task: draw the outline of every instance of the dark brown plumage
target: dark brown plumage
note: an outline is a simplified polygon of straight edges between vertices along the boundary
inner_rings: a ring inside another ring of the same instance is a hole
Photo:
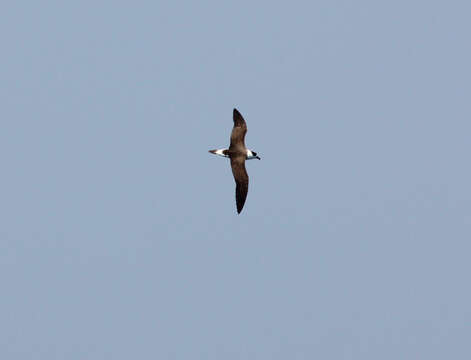
[[[232,171],[236,184],[236,189],[235,193],[236,199],[237,211],[239,214],[242,210],[246,200],[248,192],[249,178],[245,166],[245,156],[236,156],[238,157],[231,156],[231,165]]]
[[[221,149],[209,150],[210,153],[230,158],[232,171],[236,186],[235,194],[236,200],[237,212],[240,213],[244,206],[248,192],[249,178],[245,166],[245,160],[255,158],[260,159],[256,153],[246,148],[245,143],[245,136],[247,132],[247,126],[244,119],[237,109],[233,109],[233,117],[234,125],[231,134],[229,149]]]
[[[246,123],[244,119],[237,109],[233,109],[233,116],[234,126],[231,135],[229,151],[236,151],[246,154],[246,149],[244,140],[247,131],[247,127]]]
[[[229,156],[231,160],[231,165],[232,171],[236,184],[236,193],[235,191],[237,210],[240,214],[245,203],[248,191],[249,178],[245,166],[245,162],[247,155],[247,153],[244,140],[247,129],[246,123],[244,119],[237,109],[233,109],[233,116],[234,126],[231,135],[231,140],[229,150]]]

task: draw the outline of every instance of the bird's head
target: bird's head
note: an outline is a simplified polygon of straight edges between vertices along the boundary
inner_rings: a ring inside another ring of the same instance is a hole
[[[251,150],[247,150],[247,160],[253,159],[257,159],[260,160],[260,158],[257,154],[257,153]]]

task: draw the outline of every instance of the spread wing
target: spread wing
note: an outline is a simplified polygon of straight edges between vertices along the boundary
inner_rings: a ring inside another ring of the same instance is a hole
[[[245,166],[245,156],[231,157],[231,166],[233,174],[236,184],[236,193],[235,191],[236,198],[237,212],[240,213],[245,203],[247,197],[248,191],[249,178]]]
[[[240,148],[245,150],[245,145],[244,141],[245,135],[247,131],[247,127],[246,123],[244,119],[237,109],[234,108],[233,112],[233,116],[234,126],[231,134],[230,149]]]

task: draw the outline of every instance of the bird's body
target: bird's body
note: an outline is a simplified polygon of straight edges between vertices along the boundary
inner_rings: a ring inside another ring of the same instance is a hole
[[[231,134],[230,145],[228,149],[223,149],[209,150],[210,153],[225,157],[230,158],[232,171],[236,184],[236,198],[237,212],[240,213],[245,203],[248,191],[249,178],[245,166],[245,160],[255,159],[256,158],[260,160],[256,152],[246,148],[245,143],[245,135],[247,131],[246,123],[244,119],[237,109],[234,109],[233,114],[234,127]]]
[[[230,158],[229,153],[229,149],[218,149],[214,150],[210,150],[209,152],[213,153],[213,154],[221,156],[228,158]],[[248,160],[255,159],[255,158],[259,159],[259,157],[255,153],[248,149],[246,149],[246,160]]]

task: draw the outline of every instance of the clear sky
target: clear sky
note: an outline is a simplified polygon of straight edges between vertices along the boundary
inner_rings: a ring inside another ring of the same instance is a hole
[[[471,315],[471,188],[470,149],[471,117],[470,1],[325,1],[308,2],[240,1],[235,2],[81,1],[2,2],[1,10],[0,105],[0,359],[96,360],[111,359],[363,359],[471,359]],[[237,216],[230,162],[206,151],[228,145],[234,106],[238,108],[248,123],[247,145],[263,158],[246,163],[251,184],[244,210]]]

